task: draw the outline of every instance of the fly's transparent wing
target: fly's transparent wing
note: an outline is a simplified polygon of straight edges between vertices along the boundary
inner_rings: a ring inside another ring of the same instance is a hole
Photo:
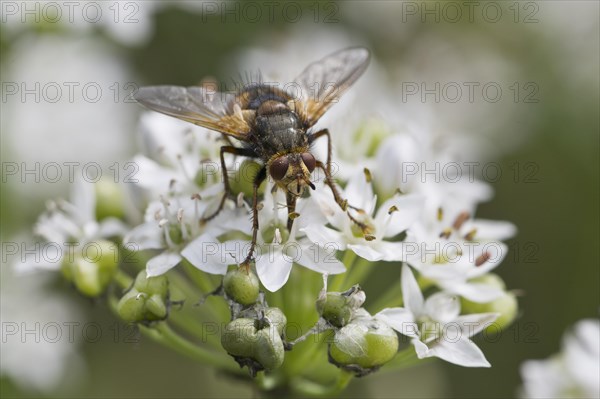
[[[181,119],[230,136],[240,140],[245,140],[247,135],[250,131],[250,127],[243,115],[234,94],[211,91],[203,87],[156,86],[140,87],[134,95],[135,100],[152,110]]]
[[[295,80],[299,90],[299,97],[296,101],[296,110],[307,128],[315,124],[332,105],[336,103],[347,90],[363,73],[367,68],[370,58],[370,53],[368,49],[360,47],[341,50],[309,65]]]

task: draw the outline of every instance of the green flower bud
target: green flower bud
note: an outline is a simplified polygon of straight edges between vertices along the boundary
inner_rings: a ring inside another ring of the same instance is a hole
[[[80,293],[86,296],[95,297],[102,294],[113,278],[118,266],[118,258],[115,244],[105,240],[100,240],[81,247],[81,252],[86,252],[81,254],[79,248],[75,248],[75,255],[71,258],[72,254],[65,258],[61,265],[61,270],[64,277],[73,283]]]
[[[278,308],[273,307],[269,307],[264,311],[264,315],[269,321],[272,326],[275,326],[279,334],[282,335],[285,327],[287,323],[287,319],[284,313]]]
[[[505,327],[509,326],[514,320],[518,313],[518,302],[514,293],[510,292],[505,292],[502,296],[488,303],[477,303],[461,297],[461,306],[462,312],[467,314],[480,313],[500,313],[500,316],[495,320],[493,324],[486,328],[487,332],[491,333]],[[485,284],[503,290],[507,288],[501,277],[493,273],[488,273],[469,281],[476,283]]]
[[[267,371],[273,370],[278,368],[283,364],[284,358],[284,346],[277,328],[274,326],[269,326],[271,327],[264,328],[258,331],[256,344],[254,350],[254,359]]]
[[[101,294],[105,288],[101,282],[99,275],[98,265],[89,261],[90,260],[77,255],[72,265],[72,272],[73,282],[79,292],[86,296],[95,297]]]
[[[224,349],[231,355],[239,357],[249,358],[253,357],[256,343],[257,341],[257,331],[254,319],[246,318],[239,318],[228,323],[221,337],[221,343]]]
[[[97,220],[101,220],[108,217],[123,218],[125,214],[124,195],[121,188],[117,183],[108,179],[102,179],[95,184],[96,191],[96,207],[95,211]]]
[[[364,293],[359,286],[355,286],[343,293],[337,292],[329,292],[319,298],[316,304],[318,313],[327,321],[332,325],[336,327],[342,327],[348,324],[354,315],[356,309],[360,308],[364,302],[366,298]]]
[[[164,275],[156,276],[152,277],[148,277],[145,269],[137,274],[134,284],[134,287],[137,291],[152,295],[156,294],[165,299],[168,295],[168,278]]]
[[[463,298],[461,298],[461,306],[463,313],[469,314],[474,313],[499,313],[500,315],[491,325],[486,328],[486,331],[492,333],[510,325],[516,317],[518,313],[518,302],[514,293],[510,292],[506,292],[504,295],[488,303],[476,303]]]
[[[354,321],[337,331],[334,337],[334,341],[329,348],[329,356],[333,363],[340,367],[357,372],[358,375],[363,375],[378,368],[392,359],[397,353],[399,344],[397,334],[387,325],[373,318]]]
[[[258,300],[259,292],[259,281],[256,275],[252,271],[239,268],[230,271],[224,276],[223,285],[225,292],[229,298],[238,303],[245,306],[253,304]]]
[[[117,310],[120,316],[124,321],[129,322],[140,322],[145,320],[145,315],[146,311],[145,306],[145,298],[143,298],[144,294],[140,294],[136,289],[132,289],[123,296],[120,300],[117,306]]]
[[[164,275],[153,277],[148,277],[145,270],[137,274],[132,289],[123,296],[119,302],[118,307],[119,314],[125,321],[132,322],[148,322],[166,319],[168,312],[168,279]]]

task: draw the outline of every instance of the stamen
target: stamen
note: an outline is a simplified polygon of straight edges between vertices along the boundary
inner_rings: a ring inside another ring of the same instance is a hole
[[[440,233],[439,238],[441,238],[448,239],[450,236],[452,232],[453,231],[449,228],[446,228]]]
[[[395,205],[394,205],[390,207],[388,211],[388,215],[390,215],[395,212],[399,210],[397,206]]]
[[[437,219],[438,221],[442,221],[443,217],[443,208],[441,207],[439,207],[437,211]]]
[[[470,231],[464,236],[464,239],[468,241],[473,241],[477,232],[477,228],[475,228]]]
[[[371,183],[372,179],[372,175],[369,169],[368,168],[364,168],[364,172],[365,178],[367,182],[367,183]]]
[[[273,238],[273,243],[278,245],[281,244],[282,240],[282,238],[281,233],[279,228],[276,228],[275,231],[274,240]]]
[[[182,223],[183,217],[183,212],[184,212],[183,208],[179,208],[177,212],[177,219],[179,223]]]
[[[478,267],[482,265],[488,261],[491,257],[491,255],[489,252],[485,252],[479,256],[475,261],[475,266]]]
[[[288,214],[288,218],[292,220],[294,220],[300,216],[301,215],[297,212],[292,212]]]
[[[168,220],[163,218],[164,219],[159,220],[158,225],[161,228],[168,224]]]
[[[469,212],[464,211],[459,214],[455,220],[452,227],[456,230],[459,230],[462,226],[470,217],[470,216]]]

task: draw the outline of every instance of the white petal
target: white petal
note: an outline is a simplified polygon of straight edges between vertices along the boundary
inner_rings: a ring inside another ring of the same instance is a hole
[[[98,236],[106,238],[107,237],[120,236],[124,234],[127,230],[126,225],[120,220],[116,218],[110,217],[102,220],[99,226],[98,233],[97,231]]]
[[[165,273],[169,270],[177,265],[182,259],[182,258],[178,253],[167,251],[164,252],[150,259],[147,263],[146,268],[148,277],[156,276],[161,275]]]
[[[456,318],[452,323],[457,323],[463,333],[464,337],[470,337],[478,333],[495,321],[498,317],[500,313],[483,313],[481,314],[476,314],[462,315]]]
[[[79,220],[77,221],[82,224],[86,222],[96,220],[95,210],[96,204],[96,198],[95,185],[84,180],[82,176],[74,180],[70,196],[70,201],[77,211]]]
[[[382,321],[397,331],[406,336],[417,338],[419,337],[419,332],[417,323],[415,323],[415,317],[408,309],[402,308],[386,308],[374,316],[376,318]]]
[[[133,250],[156,249],[160,249],[165,247],[161,237],[163,233],[162,229],[158,227],[158,223],[154,222],[152,223],[145,223],[138,226],[133,229],[124,237],[123,241],[125,245],[135,246],[132,248],[128,248]]]
[[[376,215],[375,222],[378,226],[384,226],[384,231],[379,233],[385,237],[393,237],[409,228],[420,216],[426,199],[422,195],[407,195],[397,196],[388,200],[381,205]],[[389,211],[393,205],[398,209],[390,214]]]
[[[354,252],[359,256],[369,261],[374,262],[383,259],[383,254],[372,247],[367,245],[355,244],[348,244],[347,247]]]
[[[243,261],[249,246],[247,242],[239,240],[228,241],[221,243],[210,234],[205,233],[194,240],[190,243],[181,251],[181,255],[195,267],[208,273],[215,274],[226,274],[228,265],[235,264]]]
[[[272,292],[279,290],[288,280],[292,266],[292,258],[289,257],[282,252],[281,248],[276,248],[273,246],[269,246],[269,248],[256,258],[256,268],[258,276],[261,282],[266,289]]]
[[[348,203],[357,208],[364,210],[367,214],[371,214],[376,202],[371,184],[367,182],[366,177],[363,171],[355,174],[349,179],[344,191]]]
[[[515,236],[517,232],[517,229],[515,225],[509,222],[505,221],[486,220],[480,219],[466,221],[461,228],[461,234],[466,234],[474,229],[476,229],[475,237],[487,240],[493,240],[504,241]]]
[[[421,316],[423,314],[424,300],[423,295],[415,278],[409,266],[405,264],[402,266],[401,277],[401,283],[404,306],[409,310],[417,317]]]
[[[288,255],[292,256],[295,262],[307,268],[320,273],[335,274],[345,273],[346,268],[342,262],[337,259],[335,255],[336,251],[331,249],[323,248],[313,244],[309,246],[302,246],[298,247],[299,251],[292,248],[296,253],[292,254],[290,250],[287,251]]]
[[[483,353],[477,346],[477,345],[467,338],[453,339],[448,338],[446,339],[443,338],[430,347],[426,357],[434,356],[451,363],[466,367],[492,367],[486,359]]]
[[[321,246],[330,245],[334,245],[340,250],[346,250],[346,241],[343,237],[341,233],[328,227],[311,225],[313,226],[309,226],[299,229],[306,234],[310,241],[317,244]]]
[[[424,305],[425,313],[431,317],[434,320],[445,324],[455,320],[460,313],[460,302],[458,298],[445,292],[438,292],[427,298]]]
[[[377,249],[383,256],[382,260],[387,261],[406,261],[407,259],[405,248],[406,248],[405,244],[406,243],[402,242],[377,241]]]
[[[449,292],[463,297],[471,301],[479,303],[487,303],[499,298],[505,294],[501,288],[491,286],[487,284],[466,282],[443,282],[439,282],[440,287]]]

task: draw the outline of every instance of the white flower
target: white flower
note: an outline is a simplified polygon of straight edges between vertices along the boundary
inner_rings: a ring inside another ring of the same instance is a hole
[[[423,217],[411,227],[406,242],[413,250],[405,260],[424,277],[434,282],[437,286],[450,293],[457,294],[475,302],[489,302],[503,295],[503,291],[498,287],[470,281],[489,272],[499,265],[506,255],[508,250],[507,246],[500,241],[509,238],[515,234],[516,230],[515,226],[508,222],[471,219],[469,213],[464,211],[457,214],[450,214],[440,209],[435,217]]]
[[[402,269],[402,289],[404,304],[404,308],[386,308],[374,316],[383,321],[400,333],[410,338],[419,359],[435,356],[452,363],[467,367],[491,367],[481,351],[469,338],[482,330],[497,318],[499,314],[493,313],[472,314],[460,316],[460,303],[457,297],[444,292],[434,294],[425,300],[409,267],[404,265]]]
[[[293,265],[295,263],[320,273],[337,274],[346,271],[344,266],[334,255],[339,248],[326,242],[311,242],[302,234],[302,227],[307,225],[323,228],[324,219],[320,216],[319,210],[310,198],[298,200],[296,211],[299,215],[295,218],[292,229],[288,234],[286,226],[288,215],[284,194],[280,191],[271,196],[269,184],[265,189],[266,194],[259,213],[259,231],[255,255],[257,275],[266,289],[270,291],[277,291],[287,282]],[[210,245],[204,243],[193,243],[182,252],[183,256],[195,266],[200,269],[210,273],[225,274],[227,270],[227,265],[241,262],[245,259],[251,244],[248,240],[229,240],[221,243],[215,242]],[[208,246],[208,250],[201,250],[201,245]],[[251,222],[247,221],[248,227]]]
[[[146,112],[141,116],[140,123],[141,144],[146,155],[138,155],[133,158],[139,169],[135,177],[138,181],[138,185],[148,191],[151,198],[156,198],[166,192],[189,195],[199,193],[203,198],[215,196],[220,198],[223,188],[220,160],[220,148],[225,142],[219,142],[219,134],[181,120],[154,112]],[[228,157],[227,161],[228,170],[233,167],[233,157]]]
[[[231,230],[243,229],[244,224],[248,225],[246,209],[232,209],[226,206],[216,218],[203,225],[200,224],[201,217],[207,208],[207,203],[197,195],[189,197],[177,196],[152,202],[146,210],[144,223],[131,230],[124,239],[125,245],[133,245],[135,250],[158,249],[165,250],[149,260],[146,265],[148,276],[155,276],[163,274],[178,264],[189,250],[188,246],[200,248],[200,255],[202,255],[207,244],[217,243],[217,236]]]
[[[79,249],[85,248],[87,244],[92,243],[98,239],[122,235],[125,231],[125,226],[120,220],[110,217],[98,222],[95,215],[96,199],[95,184],[86,182],[83,178],[79,178],[74,181],[69,202],[62,200],[48,203],[48,210],[40,216],[34,228],[34,233],[44,239],[46,243],[38,248],[35,254],[24,254],[34,256],[24,256],[24,261],[16,266],[18,271],[28,271],[32,269],[41,269],[58,270],[64,257],[69,256]]]
[[[419,216],[422,204],[423,198],[417,195],[397,195],[387,200],[375,211],[377,198],[373,193],[372,187],[364,173],[353,175],[342,194],[348,201],[350,212],[353,218],[365,227],[360,227],[348,217],[333,200],[330,190],[327,186],[320,187],[313,194],[328,222],[334,228],[322,226],[308,226],[303,229],[312,242],[325,242],[336,243],[340,250],[350,249],[359,256],[371,261],[392,261],[401,260],[405,257],[403,243],[385,240],[389,238],[393,238],[407,229]]]
[[[528,360],[521,365],[521,374],[524,382],[522,396],[526,398],[600,398],[600,319],[585,319],[576,324],[573,331],[564,336],[561,353],[555,355],[545,360]]]

